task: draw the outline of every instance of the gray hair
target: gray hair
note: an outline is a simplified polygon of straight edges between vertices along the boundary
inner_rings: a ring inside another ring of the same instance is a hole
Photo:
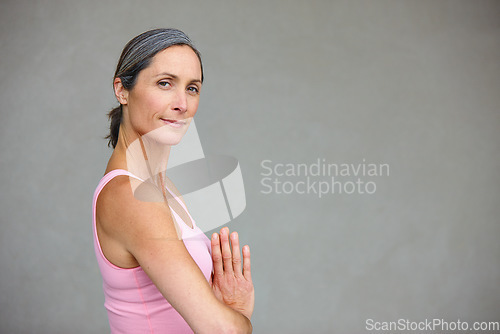
[[[202,83],[204,78],[201,57],[199,52],[185,33],[179,30],[170,28],[161,28],[147,31],[135,37],[127,43],[123,50],[117,65],[114,78],[120,78],[125,89],[129,90],[134,87],[139,72],[146,68],[150,65],[152,58],[159,52],[173,45],[187,45],[195,52],[200,62],[202,77]],[[115,148],[118,140],[119,130],[122,118],[122,104],[119,107],[115,108],[108,113],[108,117],[110,121],[110,134],[104,138],[109,139],[108,146]]]

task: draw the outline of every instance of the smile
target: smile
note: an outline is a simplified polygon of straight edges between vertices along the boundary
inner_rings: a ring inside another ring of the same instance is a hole
[[[186,121],[184,120],[174,120],[161,118],[162,121],[166,124],[173,127],[178,128],[179,128],[185,125],[186,123]]]

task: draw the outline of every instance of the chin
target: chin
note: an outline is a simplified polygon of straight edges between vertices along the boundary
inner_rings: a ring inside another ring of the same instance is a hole
[[[188,125],[184,126],[180,128],[173,128],[168,125],[164,125],[144,135],[143,137],[163,145],[177,145],[181,140],[188,129]]]

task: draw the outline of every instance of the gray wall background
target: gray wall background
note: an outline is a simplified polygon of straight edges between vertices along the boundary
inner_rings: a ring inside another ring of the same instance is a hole
[[[231,225],[252,248],[253,274],[256,290],[255,333],[364,333],[367,317],[379,321],[442,319],[449,321],[499,321],[500,297],[500,177],[500,1],[239,1],[1,1],[0,6],[0,260],[0,333],[108,333],[99,272],[92,248],[91,221],[91,198],[111,152],[103,139],[108,125],[105,114],[115,103],[111,87],[113,71],[123,45],[134,36],[153,27],[177,27],[187,32],[202,52],[206,77],[196,123],[206,153],[221,153],[239,158],[246,188],[247,208]],[[373,179],[378,187],[375,194],[330,194],[320,198],[313,194],[263,194],[261,161],[313,164],[319,158],[331,163],[389,163],[390,175]]]

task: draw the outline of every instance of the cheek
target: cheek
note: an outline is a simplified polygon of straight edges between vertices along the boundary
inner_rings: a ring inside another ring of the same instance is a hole
[[[152,118],[155,115],[162,112],[162,108],[165,106],[162,100],[153,94],[146,94],[144,93],[134,97],[129,105],[131,112],[131,118],[136,121],[141,122],[146,122]]]
[[[190,102],[190,103],[188,111],[190,117],[192,117],[196,114],[199,104],[199,99],[197,98]]]
[[[157,113],[161,113],[165,107],[165,99],[161,95],[150,93],[151,94],[146,94],[142,100],[142,107],[147,115],[151,116]]]

